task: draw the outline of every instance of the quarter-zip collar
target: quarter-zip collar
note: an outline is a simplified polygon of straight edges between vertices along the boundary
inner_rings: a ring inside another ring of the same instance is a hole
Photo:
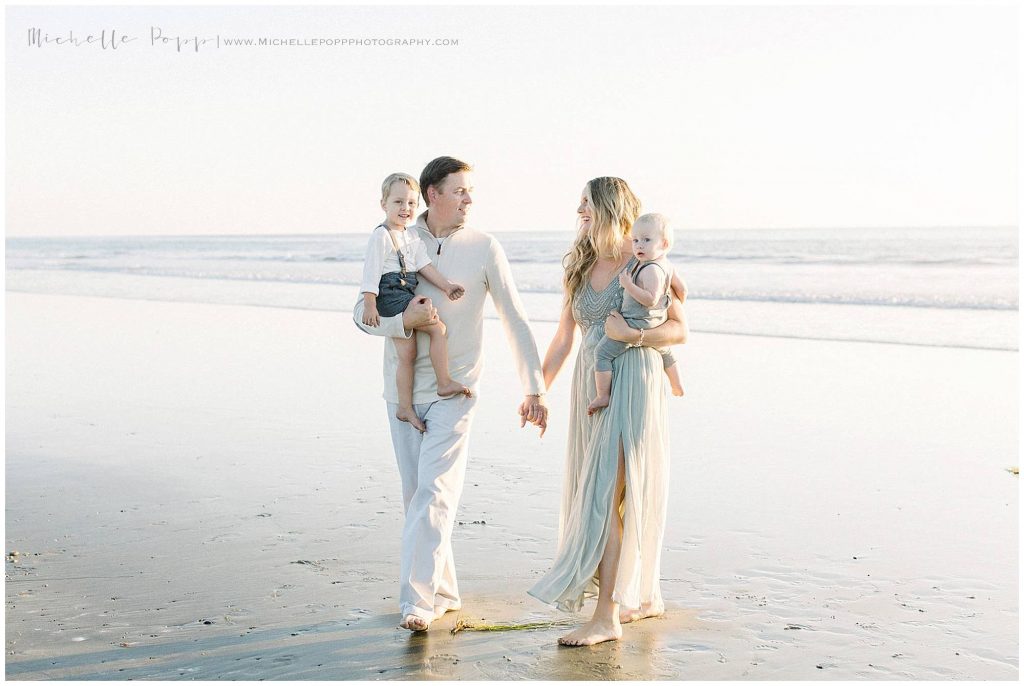
[[[427,223],[427,217],[429,210],[426,210],[418,216],[415,225],[420,231],[421,236],[431,248],[436,255],[441,255],[444,245],[457,233],[463,229],[466,225],[461,225],[454,228],[447,236],[440,238],[437,237],[431,232]]]

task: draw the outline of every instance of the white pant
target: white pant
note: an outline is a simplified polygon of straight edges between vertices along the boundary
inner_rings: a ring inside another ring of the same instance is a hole
[[[427,432],[422,434],[409,423],[400,421],[395,416],[398,407],[397,403],[387,403],[391,434],[402,483],[405,520],[401,543],[400,584],[399,601],[402,615],[412,614],[431,622],[446,611],[461,608],[451,543],[456,511],[463,488],[468,452],[468,436],[476,399],[461,395],[413,406],[416,413],[426,424]]]

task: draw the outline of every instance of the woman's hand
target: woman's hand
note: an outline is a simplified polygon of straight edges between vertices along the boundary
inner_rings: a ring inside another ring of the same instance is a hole
[[[639,332],[628,325],[619,311],[612,310],[608,316],[605,323],[605,333],[610,339],[631,344],[635,344],[639,339]]]
[[[671,284],[672,291],[680,303],[685,302],[688,291],[685,282],[674,269]]]
[[[364,306],[364,312],[362,321],[365,326],[376,327],[380,325],[380,318],[379,313],[375,305],[367,302]]]
[[[518,408],[518,412],[521,418],[521,429],[528,422],[540,428],[540,436],[542,439],[547,427],[548,409],[542,395],[528,395]]]

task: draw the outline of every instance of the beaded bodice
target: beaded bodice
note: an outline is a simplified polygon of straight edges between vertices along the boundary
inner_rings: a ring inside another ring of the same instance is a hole
[[[617,310],[621,308],[623,299],[623,289],[619,283],[618,273],[602,291],[595,291],[588,280],[582,287],[572,303],[574,320],[579,324],[584,336],[594,324],[603,324],[612,310]],[[631,258],[629,262],[623,269],[627,269],[634,264],[636,258]]]

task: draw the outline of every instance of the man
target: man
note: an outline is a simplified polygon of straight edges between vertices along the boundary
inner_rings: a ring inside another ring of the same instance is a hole
[[[501,317],[526,398],[519,408],[522,427],[528,421],[545,433],[547,416],[542,369],[536,344],[516,289],[504,251],[492,236],[464,227],[472,202],[472,166],[453,158],[440,156],[425,167],[419,180],[427,209],[410,229],[418,231],[436,268],[448,279],[465,287],[465,295],[453,302],[432,284],[420,282],[416,297],[403,314],[382,319],[378,328],[363,325],[363,300],[359,297],[352,318],[366,332],[387,337],[384,355],[385,392],[392,439],[402,483],[405,518],[401,546],[400,585],[401,627],[414,631],[425,631],[433,620],[461,606],[451,546],[456,511],[462,491],[468,453],[468,435],[477,398],[477,388],[482,367],[483,306],[488,293]],[[411,336],[411,329],[440,317],[448,331],[449,370],[452,378],[468,387],[473,394],[439,398],[426,340],[420,340],[414,371],[413,408],[427,430],[423,434],[411,424],[397,419],[396,350],[390,338]]]

